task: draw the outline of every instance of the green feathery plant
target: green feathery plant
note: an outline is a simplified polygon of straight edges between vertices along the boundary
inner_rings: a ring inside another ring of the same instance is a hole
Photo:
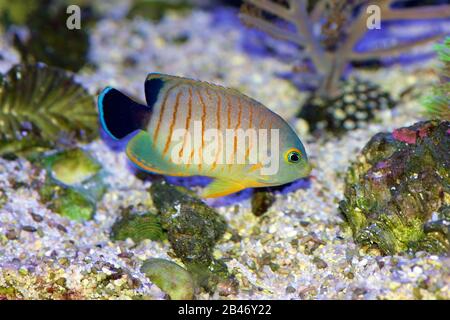
[[[0,157],[6,154],[27,155],[33,152],[38,152],[61,146],[73,144],[75,140],[85,142],[90,141],[98,135],[97,124],[97,114],[93,97],[79,84],[74,81],[73,74],[58,68],[50,67],[42,64],[34,65],[15,65],[6,75],[0,75]]]
[[[423,105],[425,109],[425,113],[427,117],[446,120],[450,120],[450,49],[450,37],[447,37],[443,44],[437,44],[435,48],[442,66],[441,66],[439,71],[441,79],[439,84],[434,87],[431,94],[423,99]]]

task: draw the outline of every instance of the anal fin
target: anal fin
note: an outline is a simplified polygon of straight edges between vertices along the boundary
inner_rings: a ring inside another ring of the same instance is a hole
[[[220,179],[216,179],[210,183],[204,190],[202,194],[202,197],[207,198],[212,198],[225,196],[242,190],[246,188],[247,187],[243,185],[232,181]]]
[[[126,154],[131,161],[141,169],[153,173],[175,176],[184,176],[188,174],[178,172],[179,168],[175,168],[172,164],[168,163],[168,159],[161,158],[160,152],[153,147],[152,138],[148,132],[141,130],[129,141],[126,150]]]

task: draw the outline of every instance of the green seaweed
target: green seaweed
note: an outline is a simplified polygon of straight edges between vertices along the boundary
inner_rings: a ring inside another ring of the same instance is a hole
[[[81,85],[75,82],[73,74],[60,69],[51,67],[41,64],[35,65],[15,65],[6,75],[0,76],[0,155],[11,154],[27,155],[35,152],[72,144],[76,140],[84,142],[90,141],[98,135],[97,124],[97,116],[94,99]]]
[[[111,236],[113,240],[125,240],[128,238],[132,239],[136,244],[146,239],[157,241],[165,239],[165,234],[160,222],[160,217],[150,212],[142,214],[133,214],[126,212],[122,214],[122,218],[113,225]]]
[[[449,82],[450,74],[450,37],[447,37],[443,43],[435,45],[435,51],[437,52],[441,65],[439,72],[442,79],[432,90],[432,93],[424,98],[422,102],[424,107],[426,116],[430,118],[446,120],[450,121],[450,80]]]
[[[450,122],[434,120],[426,122],[420,122],[410,127],[397,129],[392,133],[379,133],[368,142],[355,162],[349,168],[346,179],[345,199],[340,202],[340,207],[352,229],[355,240],[362,245],[377,246],[384,254],[393,254],[403,252],[414,252],[422,250],[434,253],[447,253],[450,248],[447,225],[450,221],[445,209],[450,203],[450,159],[448,155],[450,148],[450,139],[448,133]],[[439,219],[433,220],[433,212],[441,212]]]
[[[163,291],[169,295],[172,300],[192,300],[194,297],[195,285],[190,273],[180,266],[173,262],[162,259],[153,258],[145,261],[140,270],[156,285]]]

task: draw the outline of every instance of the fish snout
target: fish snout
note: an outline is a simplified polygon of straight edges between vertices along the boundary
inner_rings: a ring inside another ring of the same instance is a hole
[[[309,162],[305,162],[302,166],[300,170],[300,174],[301,178],[308,177],[310,174],[313,168],[313,167]]]

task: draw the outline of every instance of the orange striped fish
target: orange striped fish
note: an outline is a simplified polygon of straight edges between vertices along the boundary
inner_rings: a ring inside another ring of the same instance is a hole
[[[109,87],[103,90],[98,99],[98,105],[101,124],[106,132],[114,139],[121,139],[136,131],[140,131],[128,143],[126,152],[130,160],[142,169],[154,173],[173,176],[207,176],[215,179],[207,186],[202,195],[206,198],[224,196],[247,188],[282,185],[307,176],[311,170],[303,144],[289,125],[279,116],[258,102],[234,90],[204,82],[174,76],[152,73],[147,78],[145,83],[146,105],[139,104],[117,90]]]

